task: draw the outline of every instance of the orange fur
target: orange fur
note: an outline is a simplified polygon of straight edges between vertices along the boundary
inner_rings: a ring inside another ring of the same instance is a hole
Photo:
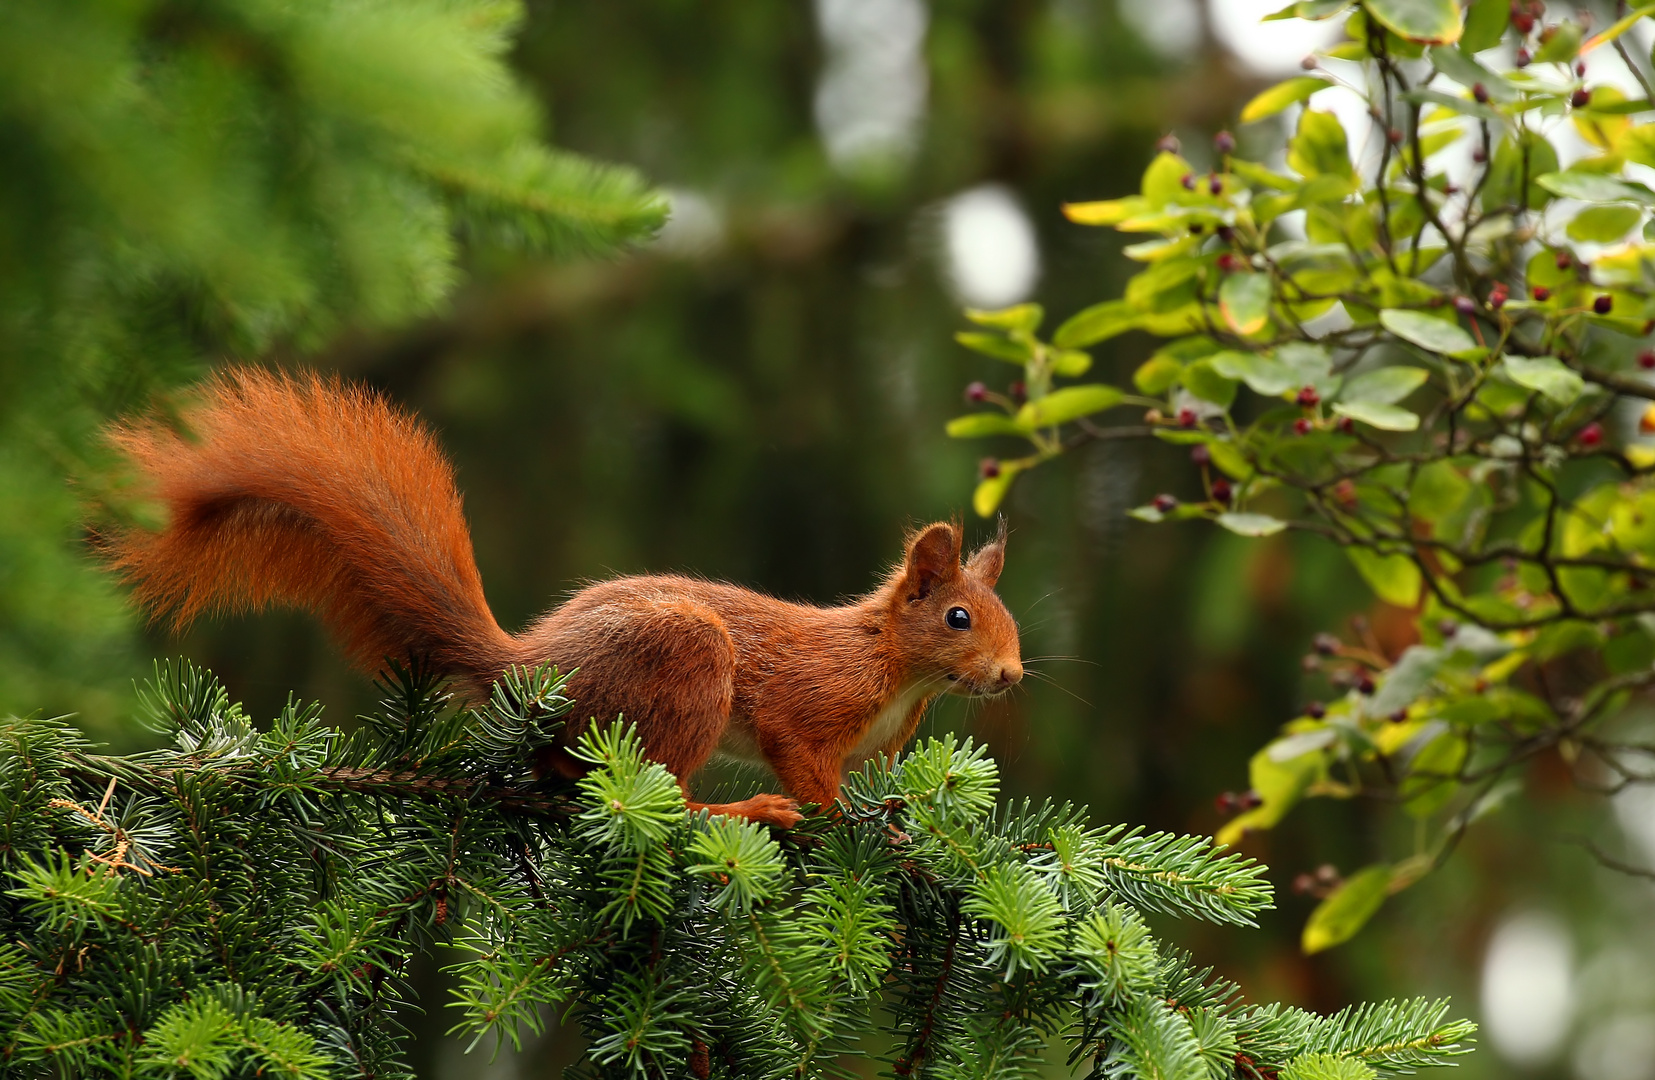
[[[912,737],[927,704],[940,691],[992,695],[1022,678],[1016,625],[992,589],[1003,565],[1004,533],[961,565],[961,529],[953,523],[934,523],[909,538],[904,561],[870,594],[844,606],[822,607],[786,602],[735,586],[670,575],[624,577],[586,587],[515,637],[500,630],[485,601],[451,468],[424,427],[367,391],[323,379],[239,369],[212,380],[188,418],[188,434],[149,420],[118,426],[112,435],[170,514],[163,531],[127,530],[106,540],[106,555],[145,607],[180,627],[204,612],[283,604],[311,610],[331,629],[355,664],[372,673],[389,660],[425,662],[478,696],[510,664],[551,664],[578,671],[568,685],[583,718],[624,716],[636,725],[648,753],[685,781],[718,750],[768,763],[793,799],[764,794],[735,804],[690,804],[786,827],[800,818],[793,800],[831,806],[843,776],[872,756],[896,753]],[[945,616],[955,606],[969,611],[970,629],[951,628]],[[574,774],[580,764],[566,754],[550,764]]]

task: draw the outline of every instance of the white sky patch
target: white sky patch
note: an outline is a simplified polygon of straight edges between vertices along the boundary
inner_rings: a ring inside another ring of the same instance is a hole
[[[815,14],[828,59],[819,79],[814,102],[817,125],[830,159],[840,170],[850,172],[904,165],[914,154],[925,116],[928,82],[923,50],[929,12],[922,0],[815,0]]]
[[[1118,11],[1122,19],[1138,34],[1141,39],[1160,55],[1174,59],[1188,55],[1201,43],[1202,23],[1198,0],[1118,0]]]
[[[1040,274],[1040,256],[1034,227],[1026,212],[1008,189],[995,183],[972,188],[948,200],[941,211],[942,243],[948,282],[959,299],[970,306],[992,309],[1017,303],[1031,294]]]
[[[1334,43],[1342,36],[1342,20],[1336,18],[1317,22],[1296,19],[1262,22],[1263,18],[1285,6],[1282,0],[1208,0],[1208,13],[1215,36],[1244,64],[1263,74],[1282,75],[1299,71],[1303,56]]]
[[[1497,1052],[1516,1065],[1532,1066],[1544,1063],[1556,1054],[1569,1028],[1574,1000],[1571,947],[1566,927],[1553,916],[1532,912],[1511,916],[1499,925],[1489,942],[1483,965],[1481,995],[1484,1030]]]

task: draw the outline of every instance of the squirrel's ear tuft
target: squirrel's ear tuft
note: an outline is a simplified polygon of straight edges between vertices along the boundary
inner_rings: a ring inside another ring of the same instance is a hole
[[[998,534],[996,538],[979,549],[970,557],[965,567],[966,571],[985,585],[992,588],[996,584],[1004,565],[1004,553],[1007,536],[1007,524],[1003,515],[999,520]]]
[[[910,600],[924,599],[936,585],[960,573],[961,536],[959,528],[953,524],[938,522],[927,527],[912,538],[908,545],[903,574],[903,590]]]

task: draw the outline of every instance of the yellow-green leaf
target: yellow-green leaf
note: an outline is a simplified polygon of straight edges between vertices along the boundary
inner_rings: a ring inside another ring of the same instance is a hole
[[[1392,872],[1388,865],[1373,865],[1356,872],[1325,898],[1312,913],[1302,933],[1301,945],[1305,954],[1312,954],[1340,944],[1352,938],[1382,906],[1390,888]]]
[[[1053,337],[1053,343],[1062,349],[1082,348],[1111,338],[1134,328],[1138,319],[1138,311],[1123,298],[1095,304],[1075,314],[1058,327]]]
[[[1491,48],[1499,44],[1509,23],[1510,13],[1510,0],[1473,0],[1465,15],[1465,22],[1459,48],[1469,55]]]
[[[1149,208],[1147,201],[1140,196],[1129,196],[1121,199],[1063,204],[1062,211],[1069,220],[1078,224],[1093,226],[1114,226],[1132,217],[1145,213]]]
[[[1272,293],[1271,278],[1268,274],[1243,272],[1226,275],[1219,289],[1219,305],[1223,318],[1232,331],[1240,336],[1245,337],[1259,333],[1267,324]]]
[[[1318,91],[1332,84],[1329,80],[1314,76],[1301,76],[1281,82],[1258,94],[1243,107],[1240,116],[1241,123],[1251,123],[1279,113],[1290,106],[1305,100]]]
[[[1074,377],[1085,374],[1092,365],[1092,357],[1086,352],[1076,349],[1058,349],[1051,354],[1052,369],[1055,374],[1067,377]]]
[[[1301,114],[1296,133],[1289,143],[1288,165],[1302,176],[1309,178],[1326,175],[1347,179],[1353,178],[1354,170],[1350,159],[1348,139],[1342,124],[1332,113],[1306,109]]]
[[[1139,391],[1145,394],[1156,395],[1164,393],[1177,383],[1184,367],[1177,359],[1163,353],[1153,356],[1136,370],[1133,377],[1134,384]]]
[[[1425,44],[1451,44],[1459,40],[1463,32],[1461,14],[1457,0],[1365,0],[1364,8],[1375,21],[1405,40]]]
[[[990,517],[1000,505],[1013,480],[1022,467],[1015,463],[1001,461],[999,473],[995,476],[983,479],[978,485],[973,495],[973,509],[980,517]]]
[[[954,418],[946,424],[946,433],[953,438],[975,438],[999,435],[1026,436],[1030,431],[1008,415],[992,412],[982,412]]]
[[[968,319],[977,324],[1007,331],[1032,332],[1038,328],[1043,318],[1044,312],[1042,306],[1036,303],[1024,303],[1007,308],[990,311],[974,309],[966,309],[965,314]]]
[[[1412,431],[1418,428],[1420,421],[1419,416],[1400,406],[1357,401],[1334,404],[1333,412],[1382,430],[1397,431]]]
[[[1407,555],[1382,555],[1371,550],[1354,546],[1346,548],[1346,554],[1361,575],[1381,600],[1399,607],[1413,607],[1418,601],[1423,580],[1418,566]]]
[[[963,331],[953,335],[958,343],[974,351],[1021,366],[1026,364],[1033,356],[1033,349],[1029,344],[994,333]]]
[[[1061,388],[1021,407],[1016,422],[1029,430],[1054,426],[1105,410],[1121,403],[1125,395],[1118,388],[1102,384]]]
[[[1567,232],[1570,238],[1584,242],[1611,243],[1623,237],[1641,222],[1643,214],[1636,206],[1610,204],[1591,206],[1583,210],[1568,223]]]
[[[1580,48],[1580,53],[1585,54],[1604,44],[1611,42],[1633,27],[1640,19],[1655,14],[1655,5],[1645,5],[1634,10],[1589,39]]]
[[[1519,385],[1538,392],[1563,407],[1572,404],[1584,390],[1584,380],[1581,376],[1554,357],[1538,357],[1532,358],[1509,355],[1502,360],[1508,376]]]
[[[1453,356],[1476,349],[1477,345],[1474,339],[1456,323],[1419,311],[1399,309],[1381,310],[1379,317],[1381,324],[1392,333],[1430,352]]]
[[[1279,519],[1263,514],[1230,512],[1221,514],[1216,519],[1218,524],[1230,531],[1239,535],[1249,537],[1263,537],[1273,535],[1287,529],[1287,523]]]

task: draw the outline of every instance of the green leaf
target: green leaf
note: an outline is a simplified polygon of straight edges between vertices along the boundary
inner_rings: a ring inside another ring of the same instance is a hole
[[[1499,44],[1509,24],[1510,14],[1510,0],[1474,0],[1466,12],[1464,29],[1458,47],[1467,54],[1474,54],[1494,47]]]
[[[1213,465],[1226,475],[1236,480],[1245,480],[1251,477],[1255,471],[1253,466],[1242,451],[1234,442],[1214,439],[1209,441],[1208,445]]]
[[[1238,385],[1235,380],[1224,377],[1215,370],[1210,359],[1202,359],[1186,366],[1182,375],[1183,385],[1196,397],[1227,409],[1234,400]]]
[[[1289,142],[1288,165],[1302,176],[1308,178],[1327,175],[1348,179],[1353,178],[1354,172],[1349,153],[1347,136],[1341,123],[1333,113],[1307,109],[1301,113],[1296,134]]]
[[[966,309],[965,314],[968,319],[977,324],[1007,331],[1034,332],[1043,320],[1044,310],[1038,303],[1026,303],[999,310],[989,311],[974,309]]]
[[[1272,283],[1269,274],[1239,272],[1226,275],[1219,289],[1219,308],[1226,323],[1237,336],[1247,337],[1259,333],[1267,325],[1272,294]]]
[[[1571,405],[1584,390],[1584,379],[1553,356],[1532,358],[1508,355],[1502,361],[1508,376],[1519,385],[1538,392],[1561,406]]]
[[[1418,428],[1420,421],[1419,415],[1399,406],[1356,401],[1336,403],[1332,408],[1333,412],[1382,430],[1395,431],[1412,431]]]
[[[1611,243],[1623,237],[1638,225],[1644,215],[1637,207],[1624,205],[1594,205],[1582,210],[1568,224],[1567,233],[1570,238],[1584,242]]]
[[[1420,368],[1400,365],[1377,369],[1355,376],[1348,381],[1340,395],[1340,401],[1347,403],[1365,403],[1381,405],[1392,405],[1404,399],[1428,380],[1429,372]]]
[[[1574,60],[1579,53],[1584,34],[1580,24],[1572,20],[1565,19],[1550,28],[1550,35],[1533,55],[1533,60],[1538,63],[1551,62],[1567,63]]]
[[[1058,348],[1069,349],[1082,348],[1109,339],[1134,328],[1140,315],[1135,307],[1122,298],[1095,304],[1075,314],[1058,327],[1052,341]]]
[[[1352,546],[1345,549],[1348,558],[1380,599],[1398,607],[1411,608],[1417,603],[1423,582],[1419,568],[1409,556],[1399,554],[1383,555],[1366,548]]]
[[[1434,68],[1467,89],[1480,84],[1486,89],[1492,99],[1503,102],[1516,100],[1518,96],[1516,88],[1503,77],[1494,73],[1459,48],[1448,46],[1436,46],[1427,51]]]
[[[1033,348],[1028,343],[1012,339],[999,334],[966,331],[953,335],[958,343],[977,352],[1021,366],[1025,365],[1034,357]]]
[[[1550,172],[1537,176],[1535,182],[1553,194],[1586,202],[1603,203],[1628,201],[1648,205],[1655,205],[1655,194],[1647,188],[1584,169],[1576,167],[1559,172]]]
[[[1353,937],[1382,906],[1389,890],[1392,872],[1388,865],[1374,865],[1363,869],[1352,875],[1322,901],[1312,913],[1302,933],[1301,943],[1304,953],[1313,954],[1343,943]]]
[[[1305,384],[1294,370],[1276,358],[1254,353],[1231,350],[1227,350],[1214,355],[1210,361],[1215,371],[1228,378],[1243,380],[1256,393],[1266,396],[1276,396]]]
[[[1537,183],[1535,177],[1557,171],[1559,163],[1555,150],[1547,139],[1535,132],[1525,130],[1517,138],[1505,137],[1496,148],[1483,189],[1482,202],[1484,208],[1491,211],[1519,201],[1519,187],[1527,177],[1526,203],[1529,208],[1538,209],[1551,199],[1551,193]]]
[[[1457,0],[1365,0],[1364,9],[1375,21],[1405,40],[1425,44],[1452,44],[1461,38],[1464,29]]]
[[[1581,53],[1589,52],[1604,44],[1611,42],[1629,30],[1641,19],[1655,14],[1655,5],[1646,5],[1637,8],[1586,41],[1580,48]]]
[[[1176,359],[1164,353],[1157,353],[1136,370],[1133,377],[1135,387],[1144,394],[1157,395],[1164,393],[1178,382],[1183,370],[1183,364]]]
[[[1051,355],[1052,370],[1055,374],[1066,377],[1075,377],[1085,374],[1092,365],[1092,357],[1086,352],[1076,349],[1055,350]]]
[[[1456,323],[1419,311],[1399,309],[1385,309],[1380,312],[1379,320],[1387,330],[1427,351],[1452,356],[1477,349],[1476,341]]]
[[[1232,819],[1215,834],[1215,840],[1221,844],[1234,845],[1250,830],[1271,828],[1279,822],[1324,770],[1324,757],[1319,754],[1304,754],[1285,761],[1276,761],[1267,747],[1256,752],[1249,761],[1249,780],[1251,788],[1262,800],[1261,805]]]
[[[946,432],[950,438],[975,438],[1000,435],[1027,436],[1030,430],[1013,418],[1002,413],[982,412],[954,418],[947,423]]]
[[[1059,425],[1112,407],[1121,403],[1125,394],[1119,389],[1102,383],[1082,386],[1068,387],[1054,391],[1037,400],[1030,401],[1020,408],[1017,418],[1017,424],[1028,430]]]
[[[1466,760],[1468,748],[1465,738],[1456,732],[1444,730],[1426,744],[1408,761],[1408,773],[1399,786],[1398,794],[1404,801],[1404,809],[1410,816],[1421,819],[1431,817],[1444,808],[1460,787],[1454,778]]]
[[[1264,537],[1276,534],[1287,528],[1287,523],[1279,519],[1264,514],[1227,512],[1220,515],[1215,519],[1219,525],[1238,535],[1249,537]]]
[[[1128,219],[1144,213],[1148,208],[1147,202],[1140,196],[1130,196],[1121,199],[1076,203],[1066,203],[1062,205],[1063,212],[1068,219],[1078,224],[1096,226],[1115,226]]]
[[[973,509],[981,517],[991,517],[1002,501],[1017,473],[1021,471],[1022,466],[1012,462],[1001,462],[998,475],[980,480],[973,494]]]
[[[1415,645],[1408,648],[1385,676],[1367,711],[1371,715],[1388,716],[1413,704],[1428,688],[1442,666],[1444,658],[1442,650],[1426,646]]]
[[[1303,76],[1289,79],[1265,90],[1249,101],[1240,112],[1240,122],[1251,123],[1279,113],[1292,105],[1305,100],[1318,91],[1332,85],[1328,79],[1312,76]]]

